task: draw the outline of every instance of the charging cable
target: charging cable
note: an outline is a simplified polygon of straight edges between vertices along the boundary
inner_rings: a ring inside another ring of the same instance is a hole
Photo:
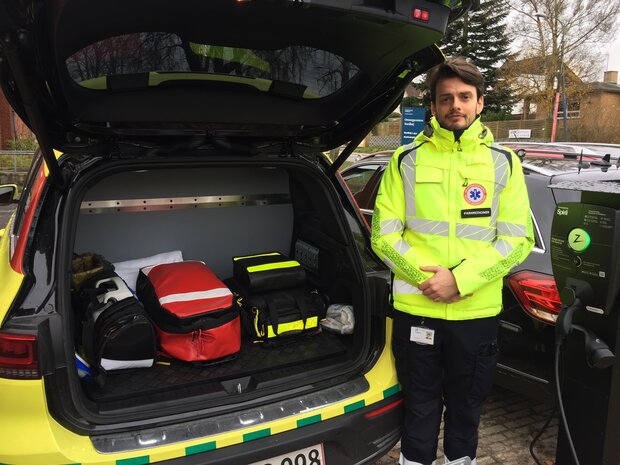
[[[529,451],[536,464],[537,465],[543,465],[538,458],[534,450],[535,445],[542,435],[547,429],[552,421],[556,416],[557,404],[554,406],[545,423],[530,443],[529,447]]]
[[[568,425],[561,392],[560,375],[559,369],[561,348],[567,335],[571,332],[573,314],[582,306],[581,300],[574,295],[574,290],[571,289],[574,298],[573,303],[560,311],[555,328],[555,346],[554,369],[554,376],[557,400],[560,416],[568,441],[575,465],[580,465]]]

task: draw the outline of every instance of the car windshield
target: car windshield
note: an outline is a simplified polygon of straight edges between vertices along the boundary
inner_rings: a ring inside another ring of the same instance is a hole
[[[120,89],[166,85],[217,83],[227,85],[242,84],[262,91],[279,93],[288,97],[307,98],[319,98],[327,96],[339,90],[359,71],[355,65],[331,52],[303,45],[294,45],[276,49],[250,49],[192,42],[174,33],[158,32],[128,34],[109,38],[90,45],[71,55],[66,61],[67,70],[73,80],[84,87],[97,90]]]

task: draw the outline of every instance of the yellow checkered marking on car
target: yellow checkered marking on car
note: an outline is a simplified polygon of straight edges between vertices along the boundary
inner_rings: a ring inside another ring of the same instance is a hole
[[[326,413],[307,416],[302,419],[288,421],[275,427],[267,428],[261,428],[251,432],[242,434],[239,441],[232,439],[211,441],[191,446],[185,448],[185,456],[198,454],[240,443],[245,443],[271,436],[283,432],[307,426],[318,423],[322,421],[355,411],[366,406],[394,395],[401,390],[400,385],[396,384],[382,391],[381,396],[373,396],[343,405],[340,404],[332,408],[328,408]],[[161,460],[154,454],[130,458],[117,460],[114,465],[145,465],[157,462]],[[78,464],[66,464],[69,465],[80,465]]]

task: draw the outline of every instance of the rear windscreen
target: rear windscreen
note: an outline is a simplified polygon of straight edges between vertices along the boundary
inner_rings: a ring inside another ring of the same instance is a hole
[[[298,98],[320,98],[335,93],[360,71],[354,64],[330,52],[303,45],[295,45],[277,49],[246,49],[192,42],[174,33],[151,32],[130,34],[109,38],[92,44],[71,55],[66,61],[67,70],[74,81],[82,86],[96,90],[132,88],[165,85],[204,85],[213,84],[246,85],[261,91],[267,91]]]

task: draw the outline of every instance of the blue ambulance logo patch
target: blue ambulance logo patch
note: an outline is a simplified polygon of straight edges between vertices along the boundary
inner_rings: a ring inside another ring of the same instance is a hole
[[[470,184],[464,191],[464,198],[467,203],[471,205],[481,205],[486,200],[487,196],[486,189],[482,185],[478,184]]]

